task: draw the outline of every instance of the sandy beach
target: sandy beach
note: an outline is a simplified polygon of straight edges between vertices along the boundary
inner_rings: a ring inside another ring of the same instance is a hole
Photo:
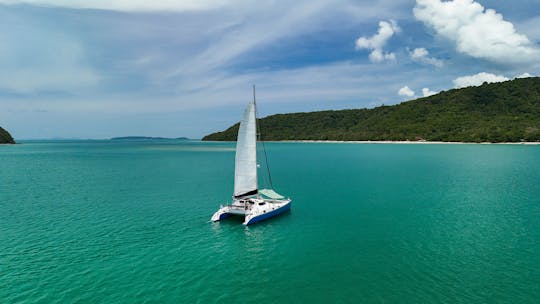
[[[454,142],[432,141],[346,141],[324,140],[285,140],[281,141],[268,141],[271,142],[288,142],[311,143],[344,143],[367,144],[480,144],[484,145],[488,144],[509,145],[540,145],[540,142],[503,142],[499,143],[483,142],[479,143],[475,142]]]

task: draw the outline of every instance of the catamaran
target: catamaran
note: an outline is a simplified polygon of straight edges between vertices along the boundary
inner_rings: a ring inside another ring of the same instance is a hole
[[[290,210],[292,200],[281,195],[272,189],[271,178],[267,167],[270,185],[270,189],[259,189],[257,169],[258,169],[257,158],[257,128],[255,87],[253,87],[253,100],[248,105],[241,120],[237,138],[235,162],[234,191],[232,203],[226,206],[221,205],[219,210],[215,212],[211,219],[213,223],[234,215],[244,216],[244,220],[243,225],[249,225],[269,218]],[[268,166],[267,160],[265,165]]]

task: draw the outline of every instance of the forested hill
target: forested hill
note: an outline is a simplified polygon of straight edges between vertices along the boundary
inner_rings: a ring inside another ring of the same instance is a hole
[[[0,128],[0,144],[5,143],[9,143],[14,144],[15,142],[11,135],[6,130],[1,127]]]
[[[484,84],[480,86],[448,90],[432,96],[418,99],[391,106],[382,106],[371,109],[365,109],[326,111],[272,115],[258,120],[263,140],[390,140],[394,141],[413,140],[471,142],[501,142],[540,141],[540,77],[513,80],[500,83]],[[235,141],[239,124],[236,124],[226,130],[205,136],[202,140]]]

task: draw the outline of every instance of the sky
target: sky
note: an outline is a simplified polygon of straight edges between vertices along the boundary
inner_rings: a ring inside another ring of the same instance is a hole
[[[200,138],[207,134],[225,129],[239,120],[245,106],[252,98],[252,84],[256,85],[259,117],[271,114],[336,109],[367,108],[398,103],[450,89],[523,77],[540,76],[540,6],[537,0],[452,0],[382,0],[378,1],[316,0],[279,1],[207,0],[173,1],[169,0],[0,0],[0,124],[17,139],[84,138],[106,138],[131,135]]]

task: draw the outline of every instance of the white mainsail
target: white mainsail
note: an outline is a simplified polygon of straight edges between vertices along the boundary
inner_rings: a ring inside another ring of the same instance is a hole
[[[238,133],[236,149],[235,166],[234,193],[235,198],[240,196],[256,194],[258,189],[257,176],[256,136],[256,117],[255,104],[254,102],[250,102],[244,113],[239,129]]]

